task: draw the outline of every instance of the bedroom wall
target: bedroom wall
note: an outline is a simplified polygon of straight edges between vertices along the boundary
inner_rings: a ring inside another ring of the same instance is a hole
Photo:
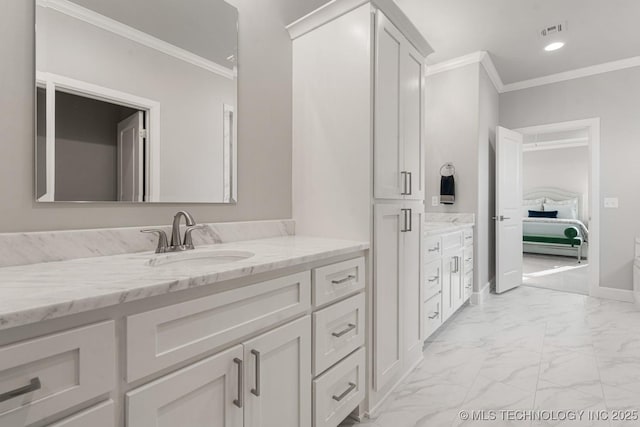
[[[539,187],[555,187],[583,195],[582,209],[583,214],[581,220],[587,224],[589,213],[589,202],[588,198],[589,186],[589,152],[588,147],[575,147],[549,150],[524,152],[523,157],[523,176],[524,192]]]
[[[640,235],[640,198],[637,191],[640,180],[640,169],[637,162],[640,157],[640,68],[638,67],[507,93],[500,94],[500,122],[504,127],[515,128],[597,117],[601,118],[601,153],[600,158],[601,174],[600,179],[601,197],[618,197],[619,209],[604,209],[601,202],[601,247],[600,274],[601,286],[628,290],[632,289],[632,267],[634,256],[634,238]]]

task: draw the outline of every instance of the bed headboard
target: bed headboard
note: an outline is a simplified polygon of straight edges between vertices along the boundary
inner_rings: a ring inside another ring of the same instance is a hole
[[[534,188],[524,191],[523,196],[525,200],[529,199],[548,198],[559,201],[577,198],[578,200],[578,219],[587,224],[588,220],[586,213],[587,211],[585,204],[585,199],[581,193],[577,193],[554,187],[537,187],[539,188]]]

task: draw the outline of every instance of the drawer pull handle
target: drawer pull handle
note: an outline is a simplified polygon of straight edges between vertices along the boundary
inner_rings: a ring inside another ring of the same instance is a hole
[[[354,275],[348,275],[348,276],[342,279],[338,280],[332,280],[331,284],[342,284],[348,281],[356,279],[356,276]]]
[[[473,259],[472,258],[468,258],[464,261],[469,262]]]
[[[332,398],[336,401],[339,402],[342,400],[358,386],[355,383],[349,382],[349,386],[343,393],[338,396],[334,395]]]
[[[469,240],[473,238],[473,237],[471,234],[470,236],[467,236],[466,235],[465,240]]]
[[[243,392],[244,376],[243,361],[238,358],[234,358],[234,363],[238,364],[238,392],[237,399],[233,399],[233,404],[239,408],[243,408]]]
[[[16,389],[0,394],[0,403],[22,395],[41,389],[41,384],[40,379],[37,377],[31,379],[29,384],[25,386]]]
[[[431,278],[427,280],[430,282],[436,282],[439,278],[439,276],[434,276]]]
[[[258,397],[260,396],[261,382],[261,355],[259,351],[255,350],[251,350],[251,353],[254,355],[256,363],[255,366],[255,380],[256,388],[251,389],[251,393]]]
[[[428,252],[436,252],[440,250],[440,246],[438,243],[437,245],[433,247],[428,249]]]
[[[342,331],[338,332],[333,332],[332,335],[337,338],[341,337],[349,332],[353,330],[357,327],[356,324],[352,324],[350,323],[347,328]]]
[[[432,320],[437,318],[437,316],[438,318],[440,313],[439,312],[435,312],[432,316],[428,316],[428,318]]]

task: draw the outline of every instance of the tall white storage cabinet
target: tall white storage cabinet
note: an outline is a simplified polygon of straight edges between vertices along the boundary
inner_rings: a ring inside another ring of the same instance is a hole
[[[367,1],[339,0],[330,3],[288,27],[293,41],[293,214],[299,234],[371,241],[367,305],[368,331],[368,395],[362,411],[374,412],[400,381],[422,358],[420,290],[423,264],[421,248],[424,206],[424,59],[431,51],[430,46],[392,0]]]

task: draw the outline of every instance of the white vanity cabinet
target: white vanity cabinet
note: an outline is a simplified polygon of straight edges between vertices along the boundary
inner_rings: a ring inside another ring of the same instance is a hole
[[[422,318],[423,326],[422,339],[425,340],[432,334],[471,297],[473,290],[473,228],[471,225],[462,230],[449,233],[424,236],[424,259],[425,271],[422,289],[422,299],[423,303]]]

